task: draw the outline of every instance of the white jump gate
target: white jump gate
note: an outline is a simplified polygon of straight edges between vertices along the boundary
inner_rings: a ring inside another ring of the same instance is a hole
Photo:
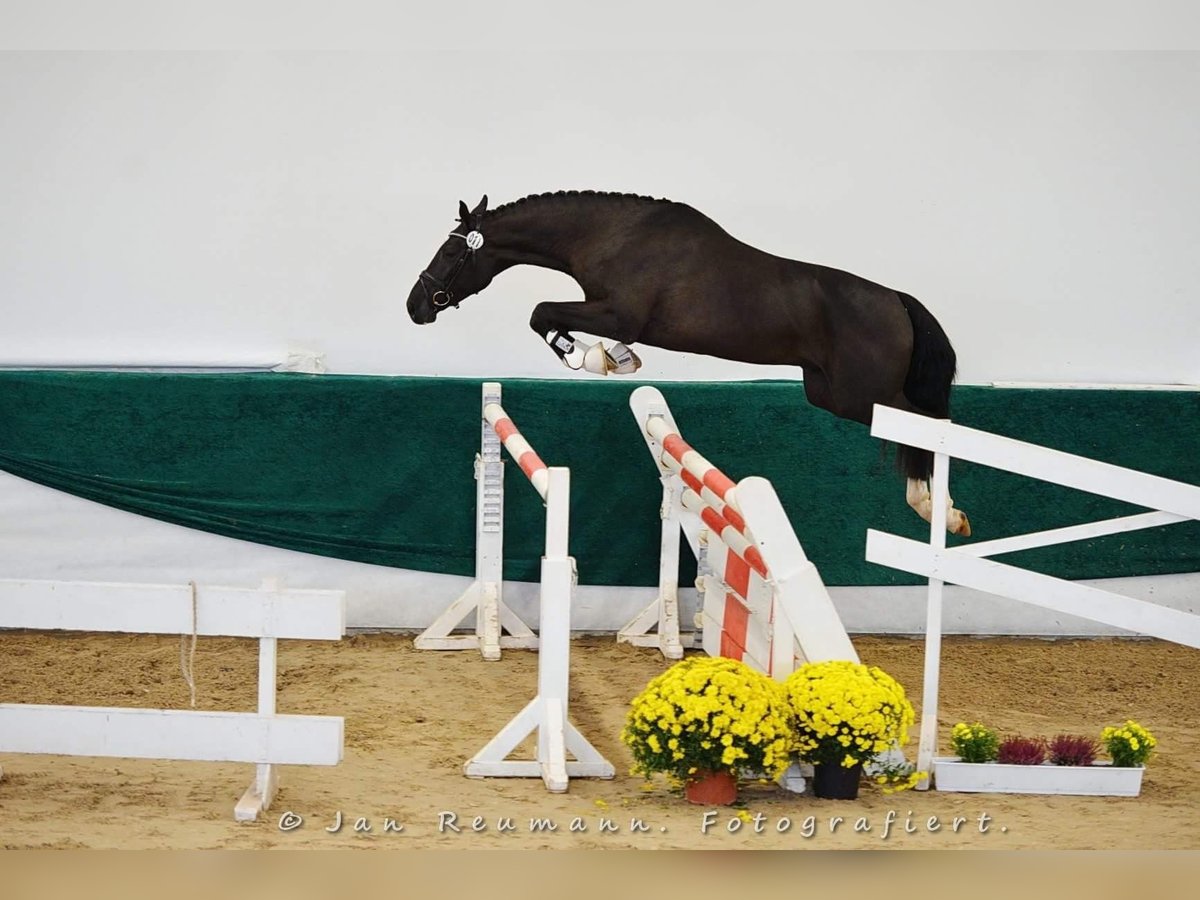
[[[933,512],[928,545],[883,532],[867,530],[866,560],[929,578],[923,699],[918,768],[929,772],[937,746],[938,695],[942,628],[942,585],[949,582],[1195,648],[1200,648],[1200,616],[996,562],[985,557],[1180,522],[1200,519],[1200,487],[1112,465],[969,428],[876,405],[871,435],[935,452],[931,489]],[[945,514],[949,488],[949,459],[953,457],[1150,508],[1153,512],[947,548],[945,538]]]
[[[278,765],[336,765],[342,758],[344,725],[341,717],[276,714],[276,652],[278,639],[340,640],[345,630],[344,591],[282,590],[269,580],[259,589],[175,585],[3,580],[0,584],[0,628],[17,629],[247,637],[259,639],[258,704],[257,713],[13,704],[0,704],[0,753],[43,754],[256,763],[256,776],[234,809],[237,820],[252,820],[269,807],[278,786]]]
[[[501,647],[539,647],[537,695],[463,767],[469,777],[540,777],[551,792],[567,791],[570,777],[614,778],[615,769],[570,722],[568,712],[570,636],[570,616],[577,577],[575,559],[569,555],[570,469],[546,466],[504,412],[500,383],[482,384],[482,450],[476,461],[477,497],[477,579],[414,643],[419,649],[480,649],[485,659],[499,659]],[[541,563],[539,635],[535,636],[502,602],[503,530],[503,465],[501,446],[509,451],[547,507],[545,550]],[[518,746],[536,730],[537,744],[533,760],[508,759]],[[476,634],[459,637],[449,633],[471,610],[476,612]],[[510,638],[501,635],[501,627],[510,631]]]
[[[629,403],[663,483],[659,591],[655,599],[619,632],[618,640],[659,649],[668,660],[682,658],[684,648],[700,643],[708,654],[735,657],[782,680],[801,662],[841,658],[858,662],[858,657],[814,564],[806,556],[770,481],[754,475],[734,484],[683,440],[664,397],[656,388],[644,386],[634,390]],[[685,535],[698,563],[697,587],[701,598],[701,634],[681,632],[679,622],[678,573],[680,534]]]

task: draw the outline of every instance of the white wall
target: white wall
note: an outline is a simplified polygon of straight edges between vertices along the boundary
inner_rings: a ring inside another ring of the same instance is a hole
[[[402,300],[453,220],[458,199],[500,201],[566,187],[624,190],[681,199],[709,214],[736,236],[772,252],[841,267],[915,294],[941,318],[960,352],[960,381],[1200,382],[1196,285],[1200,278],[1200,57],[1194,54],[1018,53],[549,52],[513,50],[413,53],[0,54],[0,362],[215,362],[281,357],[290,342],[324,352],[331,371],[489,376],[567,376],[525,324],[536,301],[578,298],[579,289],[561,274],[515,269],[432,328],[409,323]],[[794,377],[796,371],[744,367],[645,348],[643,374],[653,378]]]
[[[903,4],[688,4],[684,12],[650,1],[532,6],[468,1],[424,5],[291,0],[264,13],[262,2],[111,0],[102,6],[55,1],[0,5],[0,49],[104,48],[110,53],[0,53],[0,363],[258,364],[283,358],[290,343],[324,353],[333,372],[567,376],[524,324],[536,301],[578,298],[578,288],[556,273],[514,269],[432,329],[409,324],[402,300],[453,218],[456,202],[488,192],[494,204],[557,188],[600,188],[668,196],[700,207],[740,238],[777,253],[846,268],[920,296],[944,321],[960,351],[961,379],[1200,383],[1194,289],[1200,268],[1199,155],[1200,62],[1195,54],[1071,53],[1054,48],[1188,47],[1190,36],[1159,8],[1196,19],[1186,2],[1052,4],[1015,0],[988,10],[946,1]],[[293,586],[347,588],[354,626],[424,625],[465,580],[392,570],[253,545],[130,515],[0,474],[0,577],[253,584],[276,574]],[[879,598],[869,589],[834,591],[852,630],[920,630],[920,588]],[[650,378],[793,377],[794,371],[748,368],[642,348]],[[647,600],[646,592],[581,589],[575,627],[612,628]],[[1073,630],[996,606],[998,621],[962,620],[962,629]],[[815,52],[814,47],[886,46],[895,37],[939,52]],[[1195,596],[1194,582],[1155,581],[1155,599],[1175,606]],[[316,53],[313,46],[390,48],[390,53]],[[508,595],[525,613],[534,610],[528,584]],[[1008,47],[1034,47],[1039,53],[983,52]],[[120,52],[154,47],[197,53]]]

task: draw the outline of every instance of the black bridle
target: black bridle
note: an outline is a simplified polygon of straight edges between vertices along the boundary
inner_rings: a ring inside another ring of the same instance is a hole
[[[426,270],[420,272],[419,281],[427,298],[435,309],[441,309],[452,304],[456,309],[460,301],[455,299],[450,289],[457,277],[469,261],[473,260],[475,252],[483,246],[484,240],[482,233],[476,229],[472,229],[466,235],[451,231],[450,236],[463,239],[466,245],[465,252],[456,260],[444,282]],[[432,293],[429,286],[433,287]],[[440,295],[443,299],[439,302]]]

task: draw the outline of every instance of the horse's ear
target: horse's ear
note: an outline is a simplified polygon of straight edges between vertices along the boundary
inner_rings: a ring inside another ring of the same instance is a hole
[[[488,201],[487,195],[485,193],[476,208],[472,211],[472,215],[481,215],[487,211]]]
[[[459,205],[459,221],[465,223],[466,223],[470,215],[468,208],[464,202],[460,200]]]

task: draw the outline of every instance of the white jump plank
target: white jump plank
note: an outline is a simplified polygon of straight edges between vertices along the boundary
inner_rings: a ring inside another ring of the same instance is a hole
[[[755,530],[759,550],[775,583],[778,598],[788,623],[808,662],[836,659],[858,662],[859,658],[814,564],[808,560],[771,483],[765,478],[750,476],[738,483],[740,503],[747,522]],[[777,634],[775,640],[785,640]]]
[[[28,704],[0,704],[0,752],[278,764],[335,765],[341,762],[344,726],[342,717],[288,715],[262,716],[255,713],[47,706]]]
[[[466,764],[464,773],[467,777],[480,779],[491,777],[522,777],[531,778],[544,777],[544,765],[536,760],[504,760],[496,762],[480,762],[472,761]],[[565,763],[565,774],[572,779],[584,777],[610,779],[615,777],[615,771],[611,765],[605,761],[597,762],[581,762],[568,759]]]
[[[8,580],[0,580],[0,627],[32,629],[166,634],[190,634],[193,630],[192,591],[190,585]],[[243,588],[198,586],[196,596],[196,633],[202,636],[221,635],[238,637],[340,640],[345,631],[345,595],[343,591]]]
[[[1152,512],[1009,537],[956,546],[955,551],[978,557],[986,557],[1083,540],[1087,540],[1137,530],[1189,521],[1185,517],[1170,513]]]
[[[866,556],[868,561],[915,574],[938,579],[1110,625],[1133,632],[1200,649],[1200,615],[1191,614],[985,559],[973,558],[955,550],[934,551],[926,544],[869,529]]]
[[[876,405],[871,428],[872,435],[1042,480],[1193,519],[1200,519],[1200,487],[1105,463],[935,419]]]

